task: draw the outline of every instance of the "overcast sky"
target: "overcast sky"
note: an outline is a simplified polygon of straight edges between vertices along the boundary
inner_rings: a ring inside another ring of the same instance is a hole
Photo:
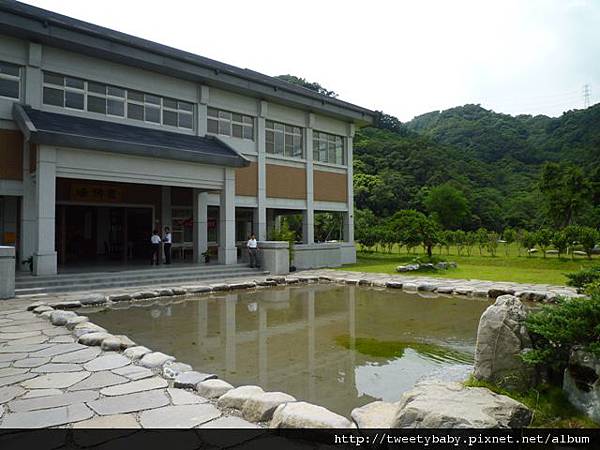
[[[583,108],[583,85],[590,85],[592,104],[600,101],[600,0],[420,0],[370,1],[304,0],[300,1],[224,0],[219,1],[151,0],[28,0],[27,3],[244,68],[249,68],[269,75],[292,74],[316,81],[339,94],[339,98],[372,109],[382,110],[406,122],[416,115],[473,102],[500,112],[557,115],[566,110]]]

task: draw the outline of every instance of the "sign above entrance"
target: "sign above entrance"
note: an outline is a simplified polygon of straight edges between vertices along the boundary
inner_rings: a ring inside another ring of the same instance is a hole
[[[71,185],[70,192],[71,201],[110,203],[121,203],[123,200],[123,189],[119,187],[103,185],[98,185],[75,183]]]

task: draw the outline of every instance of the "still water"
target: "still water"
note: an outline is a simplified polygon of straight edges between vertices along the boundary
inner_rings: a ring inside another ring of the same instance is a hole
[[[275,288],[253,291],[134,305],[125,309],[108,309],[89,315],[91,320],[115,334],[126,334],[135,341],[154,350],[173,355],[180,361],[190,364],[198,371],[214,373],[234,385],[255,384],[271,391],[283,391],[303,400],[318,404],[347,416],[353,408],[377,400],[396,401],[419,380],[430,378],[461,380],[467,377],[472,365],[476,334],[479,317],[488,305],[489,301],[451,297],[425,297],[400,291],[325,284]]]

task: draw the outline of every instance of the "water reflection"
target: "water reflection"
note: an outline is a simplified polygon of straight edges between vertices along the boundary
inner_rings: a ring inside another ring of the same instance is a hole
[[[151,305],[104,311],[93,315],[92,320],[116,333],[122,333],[150,348],[170,354],[204,372],[213,372],[235,385],[257,384],[268,390],[284,391],[298,398],[319,404],[346,415],[355,407],[379,399],[395,401],[418,380],[430,376],[454,379],[464,377],[470,368],[478,319],[488,303],[484,301],[444,297],[426,298],[400,292],[347,286],[325,285],[265,289],[253,292],[233,293],[176,302],[160,301]]]

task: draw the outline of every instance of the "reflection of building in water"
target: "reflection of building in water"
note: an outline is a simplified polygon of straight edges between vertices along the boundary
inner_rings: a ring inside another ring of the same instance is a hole
[[[337,336],[345,335],[350,337],[350,349],[356,336],[355,287],[342,288],[345,292],[327,299],[319,298],[319,302],[315,302],[315,296],[320,294],[327,295],[322,285],[312,289],[276,289],[261,291],[259,302],[239,300],[238,294],[227,294],[216,299],[201,300],[197,302],[197,326],[198,348],[202,362],[197,369],[221,373],[223,378],[235,384],[257,384],[267,389],[282,390],[305,400],[322,403],[322,397],[337,397],[336,404],[354,404],[357,394],[354,377],[355,357],[354,352],[332,344]],[[248,308],[249,304],[255,304],[257,308]]]

